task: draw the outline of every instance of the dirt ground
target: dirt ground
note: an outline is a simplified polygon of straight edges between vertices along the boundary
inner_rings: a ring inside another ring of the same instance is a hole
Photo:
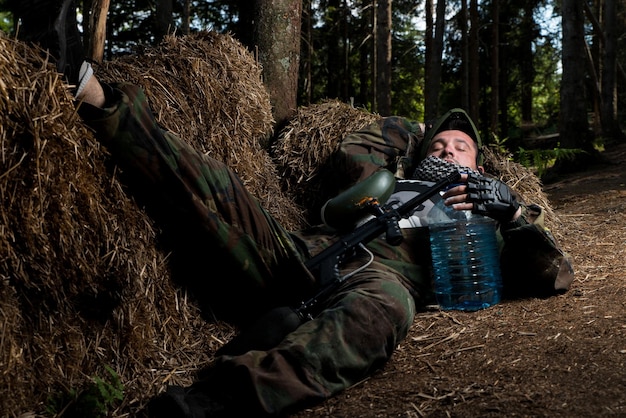
[[[409,336],[399,347],[391,361],[375,375],[337,397],[317,407],[299,413],[296,417],[504,417],[626,417],[626,274],[623,268],[626,251],[626,144],[606,150],[606,162],[544,186],[551,203],[564,228],[556,233],[563,248],[573,256],[576,278],[570,291],[564,295],[544,300],[536,299],[504,302],[494,307],[474,313],[431,311],[418,314]]]

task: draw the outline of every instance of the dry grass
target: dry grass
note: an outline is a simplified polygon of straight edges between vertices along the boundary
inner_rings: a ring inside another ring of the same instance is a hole
[[[272,149],[279,172],[287,190],[302,207],[307,208],[306,218],[314,221],[325,201],[339,193],[331,156],[337,149],[342,139],[349,133],[365,127],[381,117],[335,100],[328,100],[321,103],[297,109],[296,114],[282,131]]]

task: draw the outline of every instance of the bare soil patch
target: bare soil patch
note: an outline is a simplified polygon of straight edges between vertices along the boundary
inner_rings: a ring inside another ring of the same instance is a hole
[[[544,187],[554,210],[564,225],[557,235],[563,248],[574,257],[576,278],[571,290],[564,295],[547,299],[532,299],[504,302],[492,308],[474,313],[429,311],[418,315],[408,338],[400,346],[391,361],[371,378],[320,406],[300,413],[297,417],[465,417],[469,416],[558,417],[626,416],[626,375],[624,371],[626,360],[626,275],[623,268],[626,244],[626,145],[619,145],[605,151],[606,161],[583,172],[572,174]]]

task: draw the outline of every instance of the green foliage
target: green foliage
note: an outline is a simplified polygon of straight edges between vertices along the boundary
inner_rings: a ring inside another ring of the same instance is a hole
[[[119,377],[115,371],[108,366],[105,366],[106,371],[110,374],[109,381],[96,376],[91,383],[81,390],[71,389],[64,393],[57,393],[50,398],[45,412],[50,416],[71,418],[87,417],[100,418],[108,416],[111,409],[114,408],[117,402],[123,400],[123,386]]]
[[[3,33],[7,34],[11,33],[12,29],[12,18],[10,13],[6,12],[0,12],[0,31],[5,32]]]
[[[521,147],[519,149],[517,153],[517,161],[525,167],[532,167],[536,169],[537,176],[541,178],[548,168],[552,167],[557,160],[572,160],[578,154],[585,152],[581,149],[574,149],[560,148],[558,146],[553,149],[544,150],[542,149],[537,149],[527,150]]]
[[[422,86],[415,82],[416,78],[406,73],[402,74],[397,74],[395,81],[396,86],[401,85],[405,87],[392,92],[392,114],[398,115],[402,115],[414,120],[422,120],[424,113],[424,95]]]
[[[493,134],[489,137],[489,141],[488,145],[493,148],[496,153],[500,155],[506,155],[510,153],[507,147],[507,142],[508,138],[501,138],[497,135],[492,133]]]
[[[557,130],[557,116],[560,110],[560,96],[559,92],[560,88],[561,76],[559,68],[560,60],[560,51],[555,48],[551,43],[547,43],[536,45],[536,51],[534,55],[534,65],[536,72],[535,81],[532,86],[533,101],[532,120],[538,126],[542,126],[546,129],[551,129],[552,133]]]

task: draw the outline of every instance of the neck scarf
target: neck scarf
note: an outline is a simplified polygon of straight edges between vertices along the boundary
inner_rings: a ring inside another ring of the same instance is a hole
[[[456,171],[463,173],[469,173],[473,172],[479,174],[479,172],[468,167],[461,166],[450,162],[445,161],[435,156],[429,156],[420,162],[420,163],[414,172],[411,178],[424,181],[436,182]]]

